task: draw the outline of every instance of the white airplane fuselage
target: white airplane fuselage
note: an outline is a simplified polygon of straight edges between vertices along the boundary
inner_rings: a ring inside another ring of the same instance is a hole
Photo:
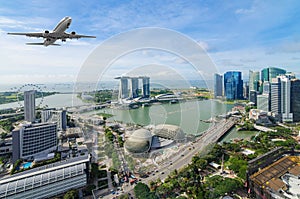
[[[71,17],[64,17],[57,25],[52,32],[46,33],[45,31],[44,35],[49,38],[45,38],[44,43],[45,46],[53,45],[57,39],[58,38],[62,36],[66,30],[67,29],[68,29],[72,21]],[[63,38],[62,41],[65,41]]]

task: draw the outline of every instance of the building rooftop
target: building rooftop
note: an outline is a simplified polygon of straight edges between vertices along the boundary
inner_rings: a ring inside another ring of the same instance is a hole
[[[148,139],[152,138],[152,135],[150,131],[146,129],[139,129],[135,131],[134,131],[130,137],[136,139]]]
[[[181,128],[179,126],[167,124],[160,124],[155,127],[154,134],[160,137],[161,137],[174,140],[183,140],[185,137],[185,135]]]
[[[262,169],[254,174],[250,176],[250,179],[257,185],[262,188],[269,188],[274,191],[277,192],[281,190],[285,191],[291,188],[291,187],[287,180],[284,180],[285,176],[290,175],[288,176],[293,176],[296,178],[298,178],[300,174],[300,157],[298,156],[285,156],[272,164]]]
[[[0,184],[5,183],[8,181],[12,181],[10,180],[15,179],[25,178],[25,177],[39,174],[44,173],[62,168],[69,166],[72,166],[80,163],[84,163],[89,161],[89,157],[85,155],[86,156],[81,156],[68,159],[57,162],[34,168],[17,173],[13,175],[4,177],[0,179]]]
[[[129,152],[136,153],[142,153],[147,152],[150,150],[152,139],[152,135],[150,131],[145,129],[139,129],[135,131],[134,131],[129,138],[126,139],[125,143],[125,147]]]
[[[26,129],[39,127],[48,125],[52,125],[56,124],[55,122],[39,123],[35,123],[28,122],[24,123],[16,127],[13,131],[16,131],[22,129],[20,128],[24,128]]]

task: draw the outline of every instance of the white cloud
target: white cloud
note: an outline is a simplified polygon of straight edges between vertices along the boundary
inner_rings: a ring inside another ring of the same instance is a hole
[[[254,8],[248,9],[244,9],[240,8],[242,9],[238,9],[234,12],[237,14],[247,14],[254,13]]]

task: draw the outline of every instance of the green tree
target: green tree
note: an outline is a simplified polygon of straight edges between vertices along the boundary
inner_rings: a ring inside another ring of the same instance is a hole
[[[214,176],[207,179],[208,190],[209,188],[210,192],[208,194],[207,198],[217,198],[221,196],[236,190],[242,187],[243,186],[241,182],[235,179],[228,178],[224,178],[221,176]]]
[[[235,173],[239,173],[241,167],[246,167],[247,169],[247,162],[246,160],[241,158],[241,157],[236,156],[234,157],[230,157],[229,162],[230,166],[229,164],[229,169],[233,170]]]
[[[2,132],[1,135],[1,139],[4,140],[6,138],[7,134],[6,132]]]
[[[78,191],[76,190],[70,190],[64,195],[63,199],[78,199],[79,198],[78,193]]]
[[[142,194],[146,193],[150,192],[150,190],[148,186],[144,183],[139,182],[134,188],[134,191],[137,197],[140,195],[144,195]]]
[[[247,165],[242,165],[239,170],[238,173],[238,177],[239,177],[244,180],[246,180],[247,174],[246,175],[247,169]]]
[[[134,187],[134,191],[135,195],[138,199],[157,199],[156,195],[152,192],[150,192],[150,188],[145,184],[140,182]]]

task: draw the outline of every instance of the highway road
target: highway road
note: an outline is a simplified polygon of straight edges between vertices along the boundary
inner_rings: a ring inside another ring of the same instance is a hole
[[[141,178],[141,182],[148,184],[152,181],[156,181],[159,177],[162,181],[167,178],[170,173],[176,169],[177,170],[183,167],[188,165],[191,161],[193,156],[204,150],[206,146],[212,143],[216,143],[229,129],[231,129],[235,122],[234,120],[229,119],[225,120],[225,119],[212,126],[192,143],[183,150],[178,153],[171,158],[167,161],[166,161],[157,168],[154,168],[151,174],[146,178]],[[124,192],[126,193],[130,192],[131,194],[134,186],[128,185],[124,187]],[[104,198],[112,198],[112,194],[102,197]]]

